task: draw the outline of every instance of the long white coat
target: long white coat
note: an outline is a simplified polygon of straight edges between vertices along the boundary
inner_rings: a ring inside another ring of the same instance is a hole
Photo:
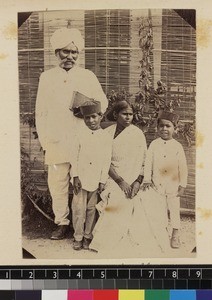
[[[85,125],[83,120],[75,117],[69,108],[71,104],[73,91],[78,91],[88,97],[93,98],[101,102],[102,112],[106,110],[108,103],[107,99],[97,78],[94,73],[89,70],[76,66],[69,70],[68,72],[58,66],[42,73],[40,77],[36,103],[36,126],[40,143],[43,149],[46,150],[45,163],[49,165],[69,162],[74,144],[74,135],[79,128]]]

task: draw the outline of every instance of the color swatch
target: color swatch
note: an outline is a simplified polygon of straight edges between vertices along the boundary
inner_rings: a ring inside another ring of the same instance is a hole
[[[212,290],[141,290],[135,289],[130,290],[124,289],[120,290],[116,289],[98,290],[91,290],[87,289],[83,290],[67,290],[62,290],[26,290],[8,291],[0,290],[0,300],[60,300],[212,300]]]

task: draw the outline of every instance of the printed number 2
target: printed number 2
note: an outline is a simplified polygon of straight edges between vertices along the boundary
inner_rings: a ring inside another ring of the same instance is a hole
[[[29,279],[33,279],[33,272],[31,270],[29,273]]]

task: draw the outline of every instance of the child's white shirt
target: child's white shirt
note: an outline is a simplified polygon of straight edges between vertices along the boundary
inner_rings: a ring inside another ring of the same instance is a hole
[[[187,165],[185,154],[182,146],[179,142],[174,139],[169,140],[165,140],[158,138],[152,142],[147,151],[144,170],[144,183],[153,183],[155,188],[160,194],[165,195],[172,196],[176,196],[179,186],[186,187],[187,183],[187,178],[188,174]]]
[[[85,126],[85,127],[78,132],[76,138],[74,155],[71,158],[72,172],[72,176],[74,177],[78,176],[82,184],[82,188],[88,191],[93,191],[97,189],[100,182],[102,183],[106,183],[110,166],[111,161],[112,147],[112,140],[106,131],[101,128],[93,131]]]

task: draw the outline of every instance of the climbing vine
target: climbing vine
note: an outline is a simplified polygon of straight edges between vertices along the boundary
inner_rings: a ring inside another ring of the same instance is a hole
[[[133,104],[135,113],[134,118],[134,123],[141,128],[144,132],[148,132],[151,127],[156,127],[156,120],[160,111],[163,110],[171,112],[174,112],[181,104],[182,99],[178,96],[167,97],[167,87],[160,79],[157,83],[157,88],[153,88],[153,77],[154,73],[152,59],[153,61],[153,29],[151,16],[144,18],[140,18],[139,35],[140,59],[139,61],[140,67],[140,73],[138,81],[138,92],[134,95]],[[194,122],[186,122],[180,121],[176,129],[176,133],[182,136],[190,148],[194,139]],[[120,92],[111,91],[108,95],[109,103],[109,109],[116,101],[123,100],[127,100],[133,96],[124,90]]]

